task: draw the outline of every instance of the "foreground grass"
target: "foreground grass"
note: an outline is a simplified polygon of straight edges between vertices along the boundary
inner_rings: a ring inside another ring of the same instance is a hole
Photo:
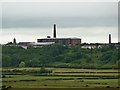
[[[77,76],[78,77],[70,76],[71,75],[105,75],[109,76],[114,75],[112,76],[117,76],[118,73],[114,73],[114,72],[118,72],[118,70],[100,70],[84,69],[79,69],[63,68],[48,68],[46,69],[53,70],[52,74],[56,75],[55,74],[59,75],[63,74],[63,76],[42,76],[26,75],[4,75],[7,77],[2,79],[3,81],[3,85],[8,86],[12,86],[14,88],[71,88],[69,87],[74,88],[85,88],[102,87],[116,87],[114,88],[118,87],[118,79],[92,79],[94,78],[90,76],[86,78],[88,78],[89,79],[84,79],[87,77]],[[15,69],[24,70],[40,70],[40,68],[8,68],[10,69],[6,68],[4,69],[3,67],[3,70],[11,70]],[[85,73],[83,72],[101,72],[103,73]],[[111,73],[105,73],[103,72],[109,72]],[[79,72],[77,73],[72,73],[74,72]],[[65,73],[65,72],[69,72],[70,73]],[[64,76],[64,75],[68,75],[69,76]],[[83,73],[78,73],[81,72]]]
[[[95,79],[91,80],[87,80],[87,79],[82,80],[78,79],[70,80],[54,80],[56,78],[57,79],[62,77],[38,77],[40,76],[36,77],[27,77],[29,78],[23,77],[18,77],[18,75],[16,79],[8,79],[7,82],[3,82],[3,85],[10,86],[12,86],[14,88],[63,88],[67,87],[65,88],[70,87],[68,88],[73,87],[78,87],[76,88],[86,87],[92,87],[90,88],[97,87],[106,87],[108,86],[113,87],[117,87],[118,85],[118,80],[116,79],[110,79],[112,80],[108,79],[102,80],[103,79],[99,80],[93,80]],[[25,80],[31,80],[29,79],[33,80],[37,80],[35,81],[23,81]],[[53,79],[53,80],[46,80],[50,78]],[[6,79],[2,80],[5,81],[5,80]],[[22,81],[20,81],[21,79]]]

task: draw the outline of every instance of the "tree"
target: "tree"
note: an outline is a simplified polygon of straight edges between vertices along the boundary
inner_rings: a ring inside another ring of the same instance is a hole
[[[118,60],[120,60],[120,55],[119,55],[120,50],[115,48],[113,45],[106,46],[100,47],[102,48],[89,49],[85,49],[80,47],[80,45],[77,45],[73,47],[68,48],[70,47],[54,44],[56,45],[44,47],[35,47],[37,48],[30,47],[26,50],[23,49],[23,48],[16,46],[2,46],[2,66],[5,67],[28,67],[35,66],[33,67],[42,66],[53,66],[57,67],[62,66],[69,67],[69,65],[72,65],[74,67],[78,67],[80,66],[81,68],[96,67],[102,68],[105,67],[116,67],[118,64],[119,63]],[[60,62],[58,63],[56,65],[56,62]]]
[[[8,55],[3,54],[2,57],[2,66],[5,67],[11,67],[11,65],[12,61],[10,56]]]
[[[21,61],[19,65],[19,67],[25,67],[25,62]]]

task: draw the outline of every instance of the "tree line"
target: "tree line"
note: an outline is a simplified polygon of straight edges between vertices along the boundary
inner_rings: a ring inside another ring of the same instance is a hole
[[[28,47],[28,49],[25,49],[21,47],[15,46],[2,46],[2,66],[5,67],[38,67],[43,66],[60,67],[68,67],[85,68],[118,68],[118,64],[120,63],[119,49],[116,49],[116,47],[114,45],[104,46],[101,48],[89,49],[81,48],[81,45],[77,45],[73,47],[69,48],[71,47],[56,44],[56,45],[44,47],[38,47],[36,48],[32,47]]]

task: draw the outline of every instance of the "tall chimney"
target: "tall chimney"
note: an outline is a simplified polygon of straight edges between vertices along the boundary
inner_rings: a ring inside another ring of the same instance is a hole
[[[56,24],[54,24],[54,27],[53,38],[56,38]]]
[[[16,43],[16,39],[14,37],[13,42],[15,45]]]
[[[111,34],[109,34],[109,44],[111,44]]]

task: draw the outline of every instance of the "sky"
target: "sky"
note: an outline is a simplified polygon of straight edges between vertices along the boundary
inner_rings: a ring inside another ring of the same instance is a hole
[[[21,42],[26,41],[36,42],[38,38],[45,38],[49,36],[53,37],[53,24],[55,23],[57,26],[57,38],[72,38],[76,37],[82,39],[82,43],[86,42],[89,43],[108,43],[108,34],[112,34],[112,42],[118,42],[118,3],[116,2],[36,2],[8,2],[5,3],[2,3],[2,22],[0,22],[2,25],[0,28],[2,28],[2,39],[0,39],[0,43],[4,43],[11,42],[15,36],[17,42]]]

